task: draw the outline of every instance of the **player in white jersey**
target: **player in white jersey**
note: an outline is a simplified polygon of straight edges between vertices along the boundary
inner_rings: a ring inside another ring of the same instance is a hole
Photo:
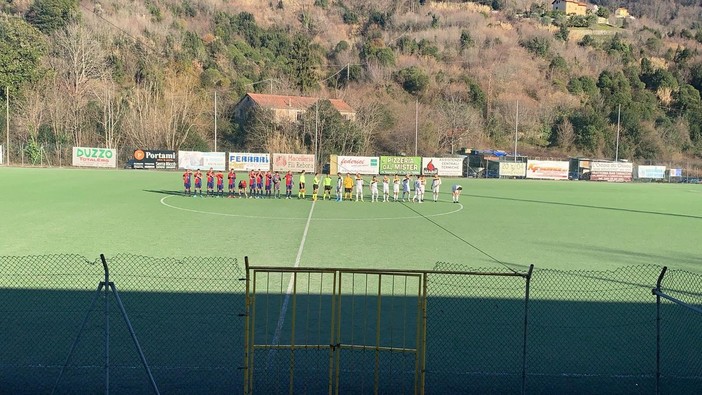
[[[398,201],[399,196],[400,184],[400,179],[398,174],[395,174],[393,180],[393,197],[394,201]]]
[[[336,202],[341,202],[343,198],[343,179],[341,174],[340,172],[336,175],[338,176],[336,190]]]
[[[432,184],[432,189],[434,203],[438,201],[440,191],[440,187],[442,182],[438,174],[437,174],[433,177]]]
[[[360,199],[362,203],[364,201],[363,190],[364,179],[357,173],[355,178],[356,182],[356,201],[358,201],[360,196]]]
[[[423,203],[425,194],[426,184],[426,180],[424,176],[420,176],[420,188],[419,199],[419,203]]]
[[[462,186],[458,185],[459,184],[454,184],[452,188],[452,193],[453,203],[457,203],[459,202],[459,198],[461,194],[462,190]]]
[[[378,181],[376,176],[373,176],[370,184],[371,192],[371,196],[372,202],[377,202],[379,193],[378,188]]]
[[[408,174],[403,178],[402,185],[403,189],[402,194],[402,201],[404,202],[406,198],[409,202],[410,196],[410,184],[411,180],[409,174]]]
[[[389,200],[389,178],[386,174],[383,178],[383,202],[388,202]]]
[[[412,198],[412,202],[422,201],[420,200],[421,186],[421,182],[419,174],[414,182],[414,194]]]

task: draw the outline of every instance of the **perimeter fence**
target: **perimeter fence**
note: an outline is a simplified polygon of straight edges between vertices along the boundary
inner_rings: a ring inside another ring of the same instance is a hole
[[[655,266],[629,266],[610,271],[563,271],[537,268],[507,269],[476,269],[457,264],[439,263],[431,270],[324,269],[247,266],[232,258],[193,257],[178,259],[121,254],[107,259],[90,259],[76,255],[0,257],[0,393],[227,393],[429,393],[653,393],[698,394],[702,384],[702,274],[667,269]]]

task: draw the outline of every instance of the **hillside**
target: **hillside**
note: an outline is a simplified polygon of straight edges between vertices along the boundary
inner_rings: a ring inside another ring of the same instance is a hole
[[[600,8],[578,18],[551,11],[551,1],[498,0],[477,2],[433,2],[426,0],[259,0],[164,0],[95,2],[68,0],[21,0],[4,3],[0,20],[0,85],[9,87],[12,156],[36,159],[41,152],[55,162],[73,145],[119,147],[126,152],[136,146],[210,150],[214,148],[215,91],[217,96],[218,149],[311,151],[313,144],[314,113],[293,124],[276,125],[259,113],[254,122],[236,123],[231,109],[248,92],[295,94],[344,99],[359,112],[352,125],[322,105],[320,153],[414,153],[416,110],[418,114],[419,155],[450,154],[463,147],[512,149],[516,125],[521,153],[549,156],[580,155],[614,157],[618,117],[621,125],[620,158],[635,159],[680,160],[702,157],[702,59],[699,54],[702,30],[697,18],[702,8],[689,1],[591,1]],[[614,18],[618,6],[626,6],[632,17]]]

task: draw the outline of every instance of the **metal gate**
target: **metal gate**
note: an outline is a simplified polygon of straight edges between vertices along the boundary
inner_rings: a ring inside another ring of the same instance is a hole
[[[387,271],[252,267],[247,264],[244,387],[245,394],[259,393],[274,394],[280,393],[299,394],[379,393],[414,394],[423,392],[423,344],[425,340],[425,286],[423,274]]]

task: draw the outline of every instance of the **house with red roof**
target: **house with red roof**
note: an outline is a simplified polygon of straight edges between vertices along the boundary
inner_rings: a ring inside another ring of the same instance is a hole
[[[248,111],[253,108],[259,108],[273,111],[275,122],[294,122],[301,118],[304,113],[315,106],[317,102],[325,99],[317,97],[312,97],[247,93],[237,104],[234,109],[234,114],[236,119],[241,120],[245,118]],[[345,118],[351,121],[355,121],[356,116],[356,112],[352,107],[342,100],[338,99],[328,99],[333,107]]]

